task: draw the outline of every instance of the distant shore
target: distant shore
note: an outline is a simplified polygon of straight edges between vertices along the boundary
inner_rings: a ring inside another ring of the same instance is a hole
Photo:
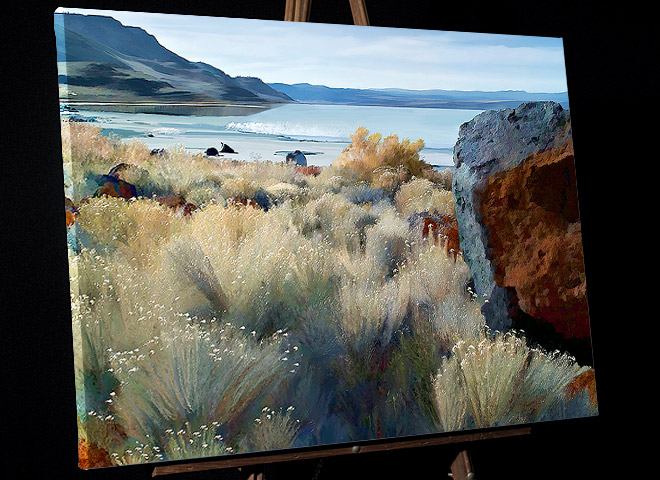
[[[246,116],[267,110],[280,104],[262,104],[258,105],[248,104],[214,103],[189,103],[185,102],[173,103],[139,102],[79,102],[60,99],[60,105],[66,105],[68,110],[95,111],[125,113],[139,113],[173,115],[219,116]]]

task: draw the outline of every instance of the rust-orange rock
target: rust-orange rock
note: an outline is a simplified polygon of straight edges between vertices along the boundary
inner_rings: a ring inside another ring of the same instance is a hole
[[[160,204],[176,210],[183,215],[188,215],[194,211],[196,207],[191,203],[186,202],[183,196],[179,195],[167,195],[165,196],[157,197],[156,201]]]
[[[112,466],[111,458],[107,451],[93,443],[91,443],[84,439],[81,439],[78,444],[79,466],[82,469],[88,469]]]
[[[556,331],[566,338],[587,338],[590,334],[583,255],[572,142],[570,138],[563,144],[532,155],[516,167],[498,172],[489,178],[481,193],[479,206],[483,222],[488,231],[488,246],[494,271],[494,282],[501,287],[514,289],[521,310],[530,316],[552,325]]]
[[[74,204],[72,200],[65,196],[65,210],[66,226],[67,228],[75,223],[76,217],[78,211]]]
[[[75,222],[75,215],[72,211],[68,210],[65,210],[66,222],[66,226],[68,227],[74,224]]]
[[[226,204],[229,206],[248,206],[259,209],[261,208],[259,204],[253,200],[242,196],[236,196],[228,199]]]
[[[565,393],[568,399],[574,399],[581,391],[586,391],[589,397],[590,402],[593,407],[597,406],[597,398],[595,378],[595,373],[593,369],[588,369],[573,379],[565,388]]]
[[[430,234],[435,243],[443,245],[448,253],[453,253],[454,257],[460,252],[459,241],[458,223],[455,217],[448,215],[441,215],[438,217],[428,217],[424,218],[422,233],[423,238],[428,238]]]
[[[297,172],[310,176],[315,176],[320,174],[320,168],[317,166],[312,165],[308,166],[304,166],[298,165],[296,167]]]

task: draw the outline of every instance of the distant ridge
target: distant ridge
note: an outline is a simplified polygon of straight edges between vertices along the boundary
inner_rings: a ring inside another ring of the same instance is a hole
[[[394,88],[375,89],[334,88],[321,85],[312,85],[308,83],[285,84],[281,83],[268,83],[272,87],[286,94],[296,101],[305,103],[392,106],[443,108],[474,109],[514,108],[524,102],[535,101],[554,101],[561,104],[567,110],[569,106],[567,92],[553,93],[533,93],[517,90],[493,91],[467,91],[434,89],[430,90],[410,90]]]
[[[213,66],[200,62],[191,62],[160,45],[156,38],[140,28],[125,26],[112,17],[92,15],[57,13],[54,16],[61,99],[72,101],[100,101],[112,99],[116,101],[152,101],[221,102],[243,104],[267,104],[293,101],[287,95],[272,88],[257,78],[240,77],[235,79]]]

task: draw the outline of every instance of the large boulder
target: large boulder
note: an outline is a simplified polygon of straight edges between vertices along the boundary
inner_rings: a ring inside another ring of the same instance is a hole
[[[482,310],[489,326],[498,330],[526,327],[536,322],[543,325],[548,338],[587,339],[590,333],[588,315],[570,117],[569,112],[554,102],[524,103],[515,109],[484,112],[460,127],[459,136],[454,152],[455,169],[453,183],[461,249],[473,275],[476,293],[489,297]]]

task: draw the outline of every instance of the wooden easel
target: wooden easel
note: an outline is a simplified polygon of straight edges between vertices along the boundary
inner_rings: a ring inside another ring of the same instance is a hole
[[[308,22],[310,17],[311,4],[311,0],[286,0],[284,21]],[[349,0],[350,5],[355,26],[356,25],[366,26],[370,25],[366,7],[365,0]]]
[[[322,459],[329,457],[398,450],[409,448],[418,448],[445,445],[458,445],[458,452],[449,466],[450,472],[448,476],[455,480],[475,480],[475,475],[469,453],[462,445],[481,441],[505,438],[531,434],[531,426],[515,426],[486,432],[466,433],[459,432],[434,438],[375,443],[313,451],[259,455],[245,458],[230,458],[214,460],[204,460],[154,467],[152,477],[234,468],[239,468],[246,480],[264,480],[263,471],[264,465],[297,460]],[[284,21],[308,22],[310,17],[311,0],[286,0]],[[349,0],[353,18],[355,25],[370,26],[365,0]]]
[[[449,466],[450,472],[448,476],[455,480],[475,480],[475,476],[468,451],[463,445],[492,440],[522,436],[531,434],[531,426],[514,426],[499,428],[491,431],[469,432],[456,432],[437,437],[406,440],[372,442],[361,445],[334,447],[322,450],[298,451],[270,454],[258,454],[254,456],[245,457],[189,461],[191,462],[155,466],[151,477],[225,469],[238,468],[245,473],[246,480],[263,480],[263,466],[270,464],[302,460],[322,459],[332,457],[392,451],[398,451],[404,449],[444,446],[456,446],[459,451]]]

